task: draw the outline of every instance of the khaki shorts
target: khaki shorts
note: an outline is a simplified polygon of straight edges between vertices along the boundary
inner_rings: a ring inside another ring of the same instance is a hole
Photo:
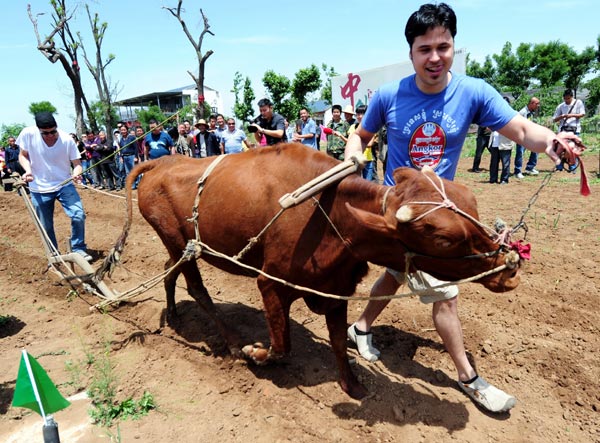
[[[386,271],[395,278],[400,285],[407,283],[410,290],[418,294],[421,302],[427,304],[445,300],[449,300],[458,296],[459,290],[457,285],[450,285],[437,288],[435,287],[447,283],[436,278],[424,272],[418,270],[414,273],[408,274],[408,276],[403,272],[387,268]]]

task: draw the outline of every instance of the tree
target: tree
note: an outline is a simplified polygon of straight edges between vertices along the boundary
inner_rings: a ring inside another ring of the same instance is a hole
[[[512,48],[512,43],[506,42],[500,54],[492,56],[496,64],[497,82],[501,86],[504,91],[509,92],[516,98],[529,88],[531,82],[529,62],[530,57],[526,55],[530,45],[522,43],[517,49],[517,53],[513,55]]]
[[[20,123],[14,123],[16,124],[7,125],[3,124],[0,128],[0,146],[8,146],[8,138],[11,137],[17,138],[20,133],[27,125]]]
[[[113,132],[112,122],[117,122],[119,118],[115,108],[111,107],[109,111],[106,105],[103,101],[99,100],[90,104],[90,111],[93,115],[95,121],[97,122],[98,128],[102,128],[106,130],[107,138],[112,139],[112,133],[110,137],[108,135],[109,132]],[[111,113],[111,121],[110,128],[108,124],[107,125],[106,116],[107,112]]]
[[[149,120],[154,119],[160,124],[166,121],[167,119],[158,105],[151,105],[147,109],[143,110],[139,110],[137,113],[137,117],[141,125],[147,129]]]
[[[183,0],[179,0],[176,8],[162,7],[169,11],[180,23],[185,34],[195,50],[198,62],[198,73],[196,77],[191,71],[187,71],[194,81],[196,85],[198,93],[198,106],[196,109],[196,115],[197,119],[204,118],[205,113],[204,98],[204,76],[205,64],[208,58],[214,53],[210,50],[203,54],[202,49],[203,39],[207,33],[214,36],[214,33],[210,31],[210,26],[207,18],[201,8],[200,13],[202,17],[204,26],[203,30],[200,34],[197,41],[191,35],[185,22],[182,17],[182,6]]]
[[[266,71],[263,77],[263,83],[274,105],[275,109],[290,121],[296,119],[301,108],[306,106],[306,96],[310,93],[316,91],[321,85],[319,69],[314,65],[312,65],[308,68],[300,69],[295,75],[294,80],[290,81],[286,76],[278,74],[271,70]]]
[[[254,114],[253,103],[255,96],[249,77],[246,77],[244,81],[240,72],[236,72],[234,78],[234,85],[232,91],[235,97],[235,101],[233,111],[237,119],[244,122],[248,120]],[[243,80],[243,86],[241,85]]]
[[[326,78],[323,80],[320,98],[330,105],[332,104],[332,99],[331,78],[338,75],[339,75],[332,66],[331,67],[324,63],[322,63],[321,68]]]
[[[112,144],[113,128],[113,124],[119,120],[112,105],[114,93],[110,88],[105,74],[107,66],[116,58],[113,54],[109,54],[107,58],[103,60],[101,48],[108,25],[105,21],[101,23],[97,12],[92,19],[88,4],[85,5],[88,18],[95,44],[96,52],[95,62],[93,65],[88,58],[80,33],[77,31],[78,41],[82,50],[85,63],[96,83],[100,105],[96,107],[96,111],[100,111],[101,113],[109,144]],[[90,120],[90,125],[96,125],[96,116]],[[98,127],[92,126],[91,130],[98,131]]]
[[[69,14],[66,7],[65,0],[51,0],[50,4],[53,8],[54,12],[52,17],[54,28],[42,42],[38,29],[38,21],[37,17],[42,14],[33,15],[30,4],[27,7],[28,14],[33,26],[38,44],[37,49],[52,63],[60,62],[66,74],[71,82],[74,94],[74,105],[76,117],[75,125],[77,133],[81,134],[84,130],[84,119],[83,110],[85,109],[90,120],[90,108],[82,87],[77,51],[80,45],[75,40],[71,32],[68,21],[72,18],[74,12]],[[54,38],[57,34],[62,44],[62,47],[57,47]],[[95,122],[90,121],[91,126],[95,126]]]
[[[308,95],[318,90],[321,85],[321,79],[319,70],[316,65],[312,64],[310,67],[301,69],[297,72],[291,86],[291,94],[295,101],[303,107],[308,107],[307,98]]]
[[[57,109],[48,101],[42,101],[40,102],[32,102],[29,106],[28,110],[31,115],[34,116],[38,113],[41,112],[51,112],[52,114],[57,113]]]

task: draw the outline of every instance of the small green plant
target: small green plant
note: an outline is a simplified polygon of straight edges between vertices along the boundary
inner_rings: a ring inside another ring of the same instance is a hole
[[[105,341],[105,349],[101,356],[97,358],[92,365],[93,375],[92,381],[87,391],[89,396],[92,401],[93,409],[89,410],[89,415],[96,423],[109,428],[115,420],[131,418],[138,419],[143,416],[147,415],[149,411],[156,408],[152,394],[145,391],[140,400],[136,400],[131,397],[125,400],[120,402],[116,400],[117,377],[114,371],[114,367],[110,359],[110,341]]]

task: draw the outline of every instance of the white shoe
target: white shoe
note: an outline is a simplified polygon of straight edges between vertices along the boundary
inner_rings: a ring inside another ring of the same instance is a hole
[[[87,262],[91,262],[93,260],[92,256],[87,253],[88,252],[81,250],[77,250],[79,251],[74,251],[83,257]]]
[[[473,382],[467,385],[459,380],[458,384],[460,387],[474,402],[490,412],[506,412],[513,408],[516,404],[516,399],[499,389],[490,384],[479,375]]]
[[[524,175],[523,174],[519,172],[520,173],[518,173],[514,176],[518,179],[523,179],[524,177]]]
[[[372,332],[365,335],[360,335],[356,334],[355,329],[355,324],[353,324],[348,328],[347,333],[348,339],[355,344],[360,355],[368,361],[373,362],[379,359],[380,351],[372,346]]]
[[[534,168],[535,169],[530,170],[526,170],[525,172],[527,175],[531,175],[536,176],[534,175],[539,175],[539,171]]]

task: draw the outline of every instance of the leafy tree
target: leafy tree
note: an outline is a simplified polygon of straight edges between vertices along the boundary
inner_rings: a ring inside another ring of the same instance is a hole
[[[145,109],[137,111],[137,117],[143,127],[146,128],[148,127],[148,122],[152,119],[158,120],[156,122],[163,123],[165,126],[169,123],[164,121],[168,119],[166,118],[159,106],[153,105]]]
[[[529,49],[529,45],[523,43],[518,47],[516,55],[512,51],[512,43],[506,42],[500,54],[492,56],[496,64],[497,80],[498,85],[501,85],[504,91],[509,92],[516,98],[529,88],[530,84],[529,59],[531,58],[526,54]]]
[[[109,111],[108,110],[105,102],[98,100],[90,104],[90,111],[93,115],[94,119],[97,123],[98,129],[103,128],[106,132],[108,138],[108,133],[112,132],[113,128],[112,123],[109,128],[105,118],[107,112],[111,112],[111,122],[115,122],[119,121],[119,116],[116,111],[115,107],[111,107]]]
[[[332,104],[332,97],[331,78],[339,75],[332,66],[331,67],[324,63],[322,63],[321,68],[325,77],[323,81],[320,96],[320,98],[330,105]]]
[[[57,109],[48,101],[43,101],[39,102],[32,102],[29,106],[28,110],[31,115],[34,116],[38,113],[41,112],[46,112],[57,113]]]
[[[209,22],[202,9],[199,10],[203,20],[204,27],[197,41],[192,36],[181,14],[183,0],[179,0],[176,8],[162,7],[171,13],[179,22],[186,36],[194,48],[198,62],[198,72],[195,76],[191,71],[187,71],[194,81],[196,85],[198,93],[198,104],[203,106],[196,107],[197,119],[204,118],[206,109],[204,105],[204,74],[205,64],[208,58],[213,54],[212,49],[202,54],[202,48],[203,40],[206,34],[215,35],[210,29]]]
[[[496,89],[501,90],[501,87],[498,83],[496,70],[490,56],[486,56],[484,63],[481,65],[475,61],[470,61],[467,54],[467,68],[466,73],[470,76],[483,79],[491,85],[495,87]]]
[[[296,119],[300,110],[303,106],[307,106],[306,102],[306,98],[308,94],[317,90],[321,85],[319,69],[314,65],[312,65],[308,68],[300,69],[295,75],[294,80],[290,81],[286,76],[277,74],[272,70],[268,70],[263,77],[263,83],[274,105],[275,109],[290,121]]]
[[[231,91],[235,94],[234,115],[241,121],[247,121],[249,117],[253,116],[254,112],[253,107],[253,103],[255,96],[249,77],[246,77],[244,81],[240,72],[236,72],[234,78],[234,85]]]
[[[297,72],[291,86],[291,92],[292,98],[294,98],[296,102],[305,107],[308,105],[307,100],[308,95],[318,90],[321,84],[320,72],[316,65],[312,64],[310,67],[301,69]]]
[[[21,123],[13,123],[15,124],[7,125],[3,124],[0,128],[0,146],[8,146],[8,137],[13,137],[17,138],[20,133],[22,129],[26,127],[26,125]]]

